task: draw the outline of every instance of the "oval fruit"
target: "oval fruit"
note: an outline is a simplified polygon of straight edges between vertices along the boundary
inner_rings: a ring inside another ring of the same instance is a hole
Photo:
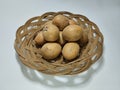
[[[76,41],[80,39],[82,35],[82,28],[78,25],[70,25],[66,27],[63,31],[63,38],[68,41]]]
[[[59,57],[59,55],[61,52],[61,46],[57,43],[47,43],[43,45],[41,49],[41,54],[43,57],[44,58],[48,60],[51,59],[55,59],[58,55]]]
[[[43,35],[46,41],[56,41],[59,37],[59,31],[58,27],[53,24],[46,24],[43,29]]]
[[[43,44],[45,40],[44,41],[43,33],[41,32],[39,32],[36,36],[34,40],[35,40],[36,44],[41,45]]]
[[[52,23],[51,19],[50,21],[48,21],[43,25],[51,24],[52,24]]]
[[[64,45],[62,52],[63,55],[66,60],[70,61],[75,58],[79,55],[80,48],[78,44],[76,43],[68,43]]]
[[[69,20],[69,24],[72,25],[78,24],[73,20]]]
[[[88,33],[87,35],[88,32],[87,31],[83,31],[82,37],[81,37],[80,41],[82,45],[83,45],[87,44],[88,40]]]
[[[59,27],[60,30],[63,30],[69,23],[68,18],[63,15],[59,15],[55,16],[53,20],[53,24],[54,24],[58,27]]]

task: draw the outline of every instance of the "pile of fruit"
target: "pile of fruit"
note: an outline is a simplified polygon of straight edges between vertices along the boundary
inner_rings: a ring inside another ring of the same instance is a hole
[[[79,57],[81,49],[81,45],[87,45],[88,40],[88,36],[86,31],[78,24],[77,23],[77,22],[63,15],[58,15],[53,18],[53,20],[49,21],[48,21],[43,25],[42,30],[39,31],[36,35],[34,39],[36,45],[39,46],[40,46],[41,52],[42,57],[49,61],[50,61],[60,56],[61,55],[63,56],[65,60],[70,61],[74,60],[75,58]]]

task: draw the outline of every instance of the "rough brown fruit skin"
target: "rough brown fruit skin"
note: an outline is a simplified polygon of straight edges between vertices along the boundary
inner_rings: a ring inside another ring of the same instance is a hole
[[[76,41],[80,39],[82,35],[83,32],[82,29],[79,25],[70,25],[66,27],[63,31],[63,38],[68,41]]]
[[[83,32],[82,36],[80,40],[81,44],[83,45],[87,44],[88,40],[88,32],[83,30]]]
[[[69,24],[72,25],[76,25],[77,23],[73,20],[69,20]]]
[[[34,39],[37,45],[42,45],[43,44],[45,40],[44,39],[43,34],[44,33],[40,32],[36,35],[35,39]]]
[[[55,16],[53,20],[53,24],[54,24],[58,27],[59,27],[60,30],[63,30],[68,24],[69,26],[69,23],[68,18],[63,15],[59,15]]]
[[[53,59],[55,59],[58,55],[59,57],[59,55],[61,52],[61,46],[57,43],[47,43],[43,45],[41,49],[41,54],[43,57],[44,58],[48,60]]]
[[[79,45],[76,43],[68,43],[64,45],[62,52],[63,55],[66,60],[70,61],[78,56],[80,49]]]
[[[56,41],[59,37],[59,31],[58,27],[53,24],[46,24],[43,29],[43,35],[46,41]]]

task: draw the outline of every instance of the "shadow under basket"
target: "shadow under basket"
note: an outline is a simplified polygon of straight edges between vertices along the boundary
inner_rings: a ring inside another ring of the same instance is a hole
[[[96,24],[92,22],[86,17],[82,15],[76,14],[71,14],[73,13],[62,11],[64,12],[48,12],[40,16],[34,17],[30,19],[23,25],[19,28],[18,29],[16,33],[16,37],[14,45],[16,51],[22,63],[27,66],[38,71],[48,74],[53,75],[72,75],[80,73],[86,70],[101,57],[103,50],[103,36]],[[62,55],[57,58],[51,62],[49,62],[43,58],[42,57],[40,50],[40,48],[37,48],[34,44],[33,40],[37,32],[41,30],[44,23],[53,19],[57,14],[61,14],[73,20],[84,29],[88,30],[88,40],[89,40],[87,44],[80,54],[81,55],[74,60],[70,62],[65,62],[65,61]]]

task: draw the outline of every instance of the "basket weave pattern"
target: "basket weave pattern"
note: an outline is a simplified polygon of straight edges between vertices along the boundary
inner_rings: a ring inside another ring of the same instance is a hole
[[[16,37],[14,46],[17,53],[22,63],[29,67],[44,73],[54,75],[71,75],[80,73],[86,70],[94,63],[99,59],[102,54],[103,50],[103,36],[99,30],[99,29],[96,24],[95,24],[89,20],[89,19],[82,15],[77,14],[73,14],[69,12],[49,12],[40,16],[34,17],[30,19],[23,25],[19,28],[18,29],[16,33]],[[73,61],[66,63],[65,64],[64,59],[62,55],[59,57],[53,62],[49,62],[42,58],[40,48],[37,48],[35,45],[33,40],[37,32],[42,29],[42,25],[46,22],[53,19],[57,14],[61,14],[64,15],[70,19],[72,19],[77,22],[77,24],[81,26],[84,29],[88,30],[88,37],[89,41],[85,48],[82,51],[79,57]]]

